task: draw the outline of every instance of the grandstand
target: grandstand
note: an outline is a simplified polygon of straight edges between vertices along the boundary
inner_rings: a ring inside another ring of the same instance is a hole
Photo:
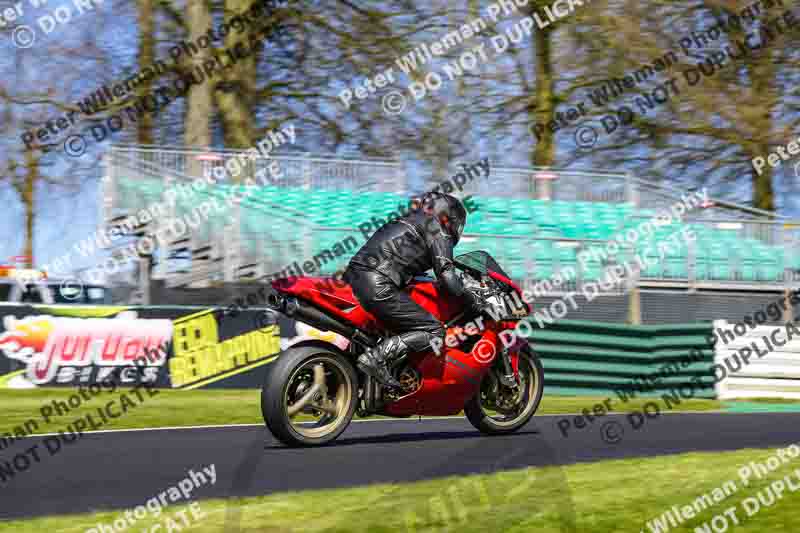
[[[604,300],[608,318],[625,320],[629,288],[642,289],[644,302],[648,291],[671,291],[684,299],[684,306],[704,290],[741,299],[754,292],[768,298],[797,286],[800,272],[799,225],[782,220],[772,214],[716,200],[686,213],[683,219],[656,227],[651,235],[642,237],[613,254],[597,253],[610,239],[642,224],[680,199],[681,193],[622,174],[492,167],[489,179],[475,183],[461,195],[474,194],[477,211],[470,215],[459,252],[483,249],[495,256],[511,276],[527,287],[558,274],[568,280],[560,286],[547,286],[542,297],[554,297],[566,291],[580,291],[585,285],[602,279],[606,270],[640,255],[647,266],[621,282],[613,294]],[[142,261],[140,302],[147,302],[146,280],[163,280],[167,287],[210,287],[216,284],[266,280],[272,274],[304,268],[307,275],[332,274],[343,267],[365,238],[358,226],[370,220],[383,219],[406,203],[412,191],[399,162],[286,154],[274,156],[285,173],[281,179],[211,217],[202,227]],[[212,172],[224,176],[224,162],[238,152],[116,146],[107,154],[102,218],[108,226],[162,198],[168,188]],[[170,216],[183,216],[205,198],[223,199],[230,191],[244,188],[226,177],[193,198],[180,198]],[[696,241],[677,240],[678,245],[664,251],[657,246],[671,235],[688,228],[697,236]],[[255,158],[240,178],[257,175],[269,161]],[[152,227],[137,228],[138,236],[153,230],[164,221],[155,221]],[[737,314],[731,307],[711,318]],[[646,322],[651,309],[637,311]],[[598,318],[586,314],[574,318]]]

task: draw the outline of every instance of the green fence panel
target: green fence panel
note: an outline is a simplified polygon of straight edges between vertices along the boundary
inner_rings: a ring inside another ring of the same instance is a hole
[[[546,391],[553,394],[589,394],[593,395],[632,394],[639,396],[652,396],[681,388],[693,397],[714,398],[714,379],[712,370],[714,351],[709,341],[712,330],[712,323],[656,325],[629,325],[586,321],[564,320],[540,328],[533,320],[530,340],[544,367]]]

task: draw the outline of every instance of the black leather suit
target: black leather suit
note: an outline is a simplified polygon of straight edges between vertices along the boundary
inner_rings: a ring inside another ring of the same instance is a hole
[[[467,305],[474,305],[474,296],[464,288],[453,264],[453,239],[442,227],[436,217],[427,215],[421,211],[414,211],[384,225],[376,231],[351,260],[344,274],[344,280],[350,284],[357,299],[365,308],[403,341],[411,351],[420,351],[429,347],[432,336],[444,339],[445,327],[431,314],[413,301],[407,292],[403,290],[415,276],[421,275],[432,268],[441,286],[453,296],[465,298]]]

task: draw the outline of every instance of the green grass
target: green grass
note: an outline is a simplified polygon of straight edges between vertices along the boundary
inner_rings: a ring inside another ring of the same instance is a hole
[[[75,393],[75,389],[42,388],[31,390],[0,390],[0,403],[3,415],[0,425],[0,433],[4,433],[30,419],[36,420],[38,427],[35,433],[47,433],[60,429],[83,415],[93,413],[93,418],[100,420],[95,411],[114,399],[118,412],[122,393],[128,396],[136,405],[118,418],[109,420],[102,429],[119,429],[249,423],[262,422],[260,411],[260,391],[255,389],[245,390],[203,390],[187,391],[160,390],[152,398],[142,389],[142,402],[128,389],[121,389],[113,393],[105,391],[62,416],[52,416],[48,425],[44,420],[40,410],[55,400],[64,401]]]
[[[260,409],[260,391],[255,389],[237,390],[220,389],[185,391],[159,390],[157,395],[149,397],[142,391],[144,400],[140,401],[133,393],[124,389],[111,393],[105,391],[61,416],[52,416],[46,424],[40,410],[54,401],[65,401],[76,392],[72,389],[42,388],[31,390],[0,390],[0,403],[3,415],[0,425],[0,433],[13,432],[13,428],[19,426],[32,418],[37,424],[33,433],[46,433],[58,431],[82,415],[94,413],[93,418],[99,420],[96,410],[111,400],[115,400],[118,407],[122,392],[133,400],[136,407],[103,425],[104,430],[113,429],[259,423],[263,422]],[[544,395],[538,414],[578,413],[583,409],[591,410],[596,403],[600,403],[606,398],[596,397],[566,397]],[[706,411],[720,409],[720,402],[713,400],[695,399],[682,401],[679,410]],[[623,412],[640,408],[649,399],[637,399],[624,403],[613,397],[611,404],[614,409]]]
[[[585,408],[591,413],[596,404],[601,404],[610,397],[610,403],[613,412],[629,412],[634,410],[641,411],[645,403],[656,402],[662,407],[664,403],[660,396],[636,398],[624,402],[615,396],[609,397],[577,396],[548,396],[546,393],[536,414],[549,414],[580,413]],[[681,399],[680,405],[674,408],[677,411],[708,411],[721,410],[722,406],[720,401],[709,399]]]
[[[800,404],[800,399],[771,398],[750,398],[745,401],[751,402],[769,404],[783,404],[781,405],[790,404]]]
[[[750,461],[765,462],[774,450],[742,450],[722,453],[694,453],[676,456],[585,463],[562,467],[533,468],[494,474],[442,479],[406,484],[388,484],[350,489],[312,491],[228,500],[208,500],[199,502],[199,510],[206,516],[190,526],[192,531],[213,533],[233,530],[237,522],[243,532],[281,532],[422,531],[483,532],[487,531],[548,532],[568,531],[566,525],[571,516],[576,532],[627,532],[650,531],[645,523],[674,506],[682,507],[729,481],[734,481],[737,491],[671,531],[691,532],[733,505],[740,524],[729,529],[737,533],[775,531],[800,531],[800,491],[793,493],[788,490],[774,504],[749,517],[740,503],[800,466],[800,458],[784,464],[764,478],[745,486],[738,477],[737,470]],[[19,532],[83,532],[99,523],[109,524],[121,516],[117,511],[0,523],[0,531]],[[156,521],[144,517],[129,530],[141,531]],[[169,507],[160,518],[173,517],[182,507]],[[240,513],[239,521],[225,522],[234,517],[232,509]]]

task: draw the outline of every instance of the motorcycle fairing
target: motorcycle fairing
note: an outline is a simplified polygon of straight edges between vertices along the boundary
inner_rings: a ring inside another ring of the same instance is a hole
[[[468,353],[457,348],[444,347],[440,356],[430,352],[411,355],[408,362],[419,371],[423,383],[418,390],[384,406],[384,413],[391,416],[403,416],[416,415],[441,416],[455,415],[462,411],[466,402],[479,391],[480,383],[483,377],[492,366],[497,355],[503,347],[496,329],[487,329]],[[511,353],[512,365],[517,373],[518,365],[518,353]],[[489,345],[494,351],[494,356],[486,357]]]

